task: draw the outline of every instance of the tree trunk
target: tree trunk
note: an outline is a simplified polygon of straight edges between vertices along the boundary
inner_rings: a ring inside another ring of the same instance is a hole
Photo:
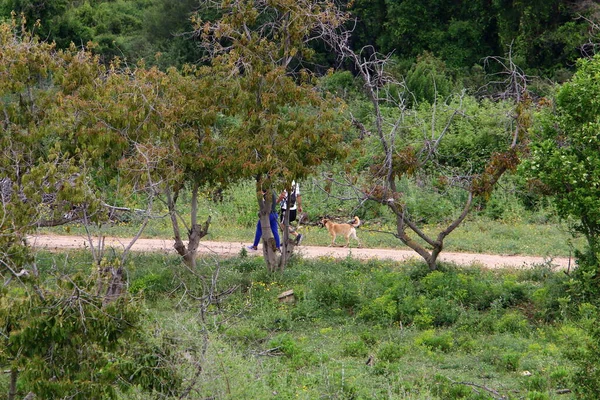
[[[289,218],[290,210],[289,198],[292,196],[288,196],[288,203],[285,211],[283,217],[283,233],[281,243],[282,254],[279,263],[278,269],[283,272],[292,253],[294,248],[295,242],[292,240],[290,240],[289,229]],[[289,189],[287,193],[290,193]]]
[[[473,198],[473,194],[471,190],[460,215],[445,229],[439,233],[437,239],[433,240],[416,226],[405,214],[403,209],[398,206],[395,202],[388,202],[387,204],[397,217],[397,232],[396,236],[406,245],[419,254],[425,261],[431,271],[437,270],[437,260],[444,247],[444,239],[463,222],[471,208]],[[427,250],[424,246],[413,240],[406,232],[407,227],[415,233],[431,247],[431,251]]]
[[[271,230],[270,216],[272,204],[271,196],[266,196],[268,199],[263,200],[261,195],[259,200],[260,210],[259,215],[262,233],[263,254],[267,267],[268,272],[271,273],[275,272],[279,266],[279,259],[278,259],[276,242],[273,234]]]
[[[10,377],[9,390],[7,399],[10,400],[14,400],[17,393],[17,386],[18,370],[16,369],[11,369],[10,372]]]
[[[124,285],[123,278],[123,267],[114,268],[116,267],[109,267],[105,270],[110,274],[106,292],[103,299],[103,304],[105,305],[119,298],[123,290]]]
[[[191,227],[188,230],[188,243],[187,247],[183,241],[179,225],[178,216],[176,210],[176,203],[178,196],[176,192],[174,197],[168,189],[166,193],[168,207],[174,234],[174,247],[177,252],[183,259],[185,264],[190,268],[194,269],[196,265],[197,250],[201,239],[208,234],[208,231],[211,221],[210,215],[205,222],[201,225],[197,223],[198,199],[199,185],[195,184],[192,190],[192,196],[190,222]]]

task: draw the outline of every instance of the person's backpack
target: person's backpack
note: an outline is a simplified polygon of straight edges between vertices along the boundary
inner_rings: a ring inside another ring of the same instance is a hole
[[[292,190],[291,196],[290,199],[290,208],[295,206],[296,200],[296,190],[295,186]]]

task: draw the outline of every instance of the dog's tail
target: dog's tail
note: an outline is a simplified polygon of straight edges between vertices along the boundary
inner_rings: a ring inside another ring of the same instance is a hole
[[[354,221],[351,225],[354,227],[358,227],[359,226],[361,222],[358,216],[356,216],[354,217]]]

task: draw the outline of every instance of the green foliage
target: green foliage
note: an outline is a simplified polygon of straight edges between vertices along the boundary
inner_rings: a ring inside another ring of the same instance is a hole
[[[369,353],[369,350],[365,342],[361,340],[362,341],[349,342],[344,344],[343,353],[348,356],[353,357],[358,357],[360,358],[367,357]],[[379,358],[383,358],[380,355]]]
[[[183,284],[153,286],[153,301],[140,297],[138,329],[121,338],[128,351],[113,355],[112,362],[118,364],[124,376],[136,376],[136,385],[114,386],[118,396],[136,399],[148,398],[150,388],[164,394],[175,395],[179,379],[197,378],[193,387],[210,396],[234,395],[240,398],[268,398],[275,391],[281,396],[293,398],[297,392],[310,399],[326,393],[371,398],[375,395],[384,398],[390,393],[411,397],[479,399],[471,387],[457,382],[474,382],[504,393],[519,392],[521,397],[546,395],[554,399],[556,388],[573,388],[571,381],[576,360],[583,360],[589,338],[582,326],[595,327],[595,310],[589,303],[570,316],[573,322],[565,322],[561,313],[547,323],[540,319],[525,319],[524,315],[542,314],[543,304],[532,301],[533,294],[539,291],[554,292],[549,287],[566,274],[545,269],[510,271],[445,266],[432,274],[424,263],[361,262],[354,259],[297,260],[283,275],[274,277],[261,269],[237,267],[257,258],[248,256],[221,260],[216,294],[245,281],[243,286],[208,307],[204,322],[198,312],[201,282],[194,281],[194,275],[178,272],[178,257],[141,254],[132,258],[131,281],[152,283],[161,270],[174,270],[173,280]],[[439,317],[448,310],[446,303],[460,310],[458,320],[437,326],[432,322],[420,325],[405,318],[397,320],[399,310],[412,310],[412,318]],[[79,265],[86,260],[81,255],[53,256],[47,254],[36,258],[41,271],[53,271],[67,259]],[[276,295],[292,287],[297,295],[295,304],[279,304]],[[385,298],[391,306],[389,315],[377,315],[377,298]],[[204,274],[213,268],[214,258],[197,263]],[[352,298],[353,309],[339,309],[347,298]],[[493,292],[494,296],[482,297],[484,291]],[[196,375],[198,365],[202,365],[202,375]],[[334,288],[327,292],[323,281]],[[524,370],[530,371],[532,376],[522,376]]]
[[[348,9],[357,20],[352,39],[356,49],[368,45],[375,45],[384,53],[392,52],[406,64],[425,52],[430,52],[456,71],[462,71],[482,62],[485,56],[502,54],[511,44],[529,71],[540,71],[550,77],[554,72],[571,67],[577,57],[591,53],[594,40],[588,41],[587,23],[577,15],[593,16],[594,8],[589,6],[573,7],[557,0],[543,3],[512,4],[504,1],[459,3],[439,0],[422,2],[404,0],[392,3],[359,0],[347,4]],[[39,19],[42,24],[35,29],[40,35],[58,43],[59,47],[66,48],[72,42],[83,46],[90,40],[98,44],[96,50],[107,63],[115,54],[135,64],[143,57],[148,63],[161,65],[162,69],[197,62],[203,55],[193,35],[193,27],[189,17],[196,12],[201,20],[215,20],[215,14],[204,3],[199,6],[195,1],[142,0],[96,1],[75,2],[66,0],[46,2],[42,5],[30,0],[1,0],[0,5],[0,17],[9,18],[11,11],[24,14],[31,29]],[[312,68],[325,70],[336,65],[336,61],[324,46],[315,44],[309,48],[319,66]]]
[[[496,324],[496,330],[501,333],[512,333],[520,335],[528,335],[530,331],[530,327],[527,320],[522,314],[518,312],[513,311],[506,313],[500,317]]]
[[[224,190],[224,197],[227,201],[223,202],[222,206],[217,208],[215,204],[209,204],[208,207],[211,208],[213,213],[225,216],[235,216],[236,220],[234,225],[251,228],[255,228],[257,223],[258,217],[256,201],[254,201],[255,195],[255,184],[250,181],[243,181]]]
[[[423,346],[433,351],[450,352],[454,346],[454,340],[453,336],[451,332],[445,332],[439,333],[434,330],[426,330],[421,332],[415,340],[415,344],[419,346]]]
[[[18,385],[44,398],[63,398],[67,396],[80,399],[96,397],[116,398],[116,387],[126,391],[132,385],[140,384],[146,390],[172,390],[177,384],[177,377],[164,362],[168,357],[160,347],[150,348],[144,345],[147,336],[137,331],[141,315],[139,305],[124,297],[103,305],[103,298],[91,295],[94,290],[92,282],[76,275],[65,281],[57,280],[51,285],[35,283],[23,286],[13,284],[5,288],[2,294],[0,312],[0,327],[3,339],[3,349],[0,355],[0,364],[17,373]],[[127,345],[129,340],[136,345]]]
[[[355,283],[353,283],[346,279],[340,281],[336,278],[329,278],[321,281],[315,286],[313,295],[316,301],[325,306],[333,309],[338,307],[340,308],[349,310],[356,306],[359,302],[358,288]]]
[[[571,82],[564,84],[559,90],[556,97],[556,113],[551,114],[548,109],[538,117],[535,140],[532,144],[532,158],[525,166],[530,170],[531,177],[537,179],[545,186],[546,192],[551,193],[558,213],[563,218],[573,218],[576,222],[574,229],[585,235],[592,255],[597,250],[597,245],[600,227],[599,181],[600,177],[598,149],[598,116],[600,112],[596,99],[600,92],[600,86],[595,78],[600,70],[600,58],[596,57],[589,60],[581,60],[578,64],[578,70]]]
[[[405,354],[406,350],[402,348],[402,346],[397,343],[389,342],[385,342],[387,343],[382,343],[379,347],[377,354],[377,358],[382,361],[389,362],[396,362],[400,360]]]
[[[319,87],[323,90],[331,93],[338,97],[347,101],[352,100],[359,96],[361,92],[359,85],[359,81],[348,71],[340,71],[338,72],[334,72],[325,76],[320,79]]]
[[[245,344],[253,344],[261,342],[267,338],[267,333],[259,328],[253,327],[242,327],[238,328],[233,328],[226,331],[225,335],[231,339]],[[287,347],[284,345],[285,350],[281,350],[285,353],[286,351],[290,352],[292,351],[288,347],[292,345],[287,345]]]
[[[563,296],[567,295],[566,300],[569,306],[569,311],[573,312],[573,306],[578,307],[589,303],[592,307],[600,307],[599,295],[600,291],[598,284],[598,265],[597,256],[587,256],[582,254],[578,254],[577,268],[572,273],[570,279],[564,283],[565,290]]]
[[[432,182],[434,178],[424,178],[421,185],[415,184],[405,179],[402,180],[399,185],[402,190],[405,207],[410,213],[413,219],[421,223],[434,225],[442,222],[447,221],[449,215],[453,215],[457,210],[456,204],[453,200],[463,194],[458,191],[451,190],[446,191],[444,186],[442,190],[422,184],[426,182]]]
[[[418,105],[422,102],[434,103],[439,98],[444,98],[450,95],[453,90],[453,83],[451,79],[447,74],[445,63],[428,52],[426,52],[417,58],[416,62],[408,72],[406,78],[406,83],[408,91],[412,94],[413,98],[407,99],[410,101],[414,100]]]
[[[600,351],[600,331],[597,319],[595,326],[589,330],[590,336],[588,341],[584,343],[585,348],[575,360],[577,367],[573,380],[575,385],[575,391],[580,399],[589,398],[597,395],[600,391],[600,367],[599,363]]]
[[[142,294],[148,299],[154,299],[161,294],[167,291],[173,287],[172,283],[173,279],[172,273],[169,271],[164,271],[161,273],[150,273],[132,281],[129,287],[129,291],[133,294],[137,295]]]
[[[435,386],[434,393],[438,398],[449,399],[473,399],[478,397],[473,397],[473,391],[467,385],[457,384],[443,375],[436,375],[434,378]]]
[[[440,145],[439,160],[445,165],[463,170],[473,169],[481,173],[489,162],[492,154],[504,151],[510,143],[511,138],[506,129],[511,122],[506,117],[513,105],[510,101],[494,102],[487,100],[477,101],[471,97],[461,99],[466,115],[455,119],[446,136]],[[452,106],[457,107],[459,102],[455,101]]]

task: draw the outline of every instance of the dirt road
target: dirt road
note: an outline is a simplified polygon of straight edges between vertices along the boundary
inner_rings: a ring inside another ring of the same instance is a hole
[[[555,258],[551,260],[542,257],[526,256],[480,254],[443,252],[438,260],[453,262],[462,265],[480,265],[490,268],[513,267],[528,267],[550,261],[557,269],[566,269],[574,266],[574,261],[567,258]],[[309,258],[327,257],[338,258],[345,258],[349,256],[360,259],[388,259],[396,261],[401,261],[419,257],[415,252],[407,250],[362,248],[352,248],[309,246],[300,245],[297,249],[302,256]],[[80,236],[68,236],[41,235],[28,237],[28,242],[35,247],[54,251],[64,249],[77,249],[89,247],[87,240]],[[230,256],[238,254],[249,243],[235,242],[223,242],[201,241],[199,249],[200,254],[212,254],[222,256]],[[161,239],[140,239],[132,247],[132,251],[174,253],[173,240]],[[105,245],[110,247],[125,248],[129,243],[129,239],[105,238]],[[248,251],[249,254],[262,255],[262,251],[259,245],[259,251]]]

